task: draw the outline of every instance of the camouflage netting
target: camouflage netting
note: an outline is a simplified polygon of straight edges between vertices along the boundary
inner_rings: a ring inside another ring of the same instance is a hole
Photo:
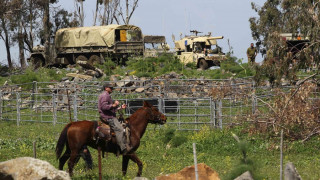
[[[95,46],[105,46],[112,47],[115,43],[115,30],[119,29],[124,30],[136,30],[141,31],[139,27],[131,25],[118,25],[112,24],[114,25],[102,26],[85,27],[71,28],[67,28],[58,30],[55,37],[55,42],[56,48],[67,47],[74,47]]]

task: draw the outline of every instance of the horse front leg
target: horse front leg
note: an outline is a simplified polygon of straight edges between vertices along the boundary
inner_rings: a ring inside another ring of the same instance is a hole
[[[137,164],[138,168],[137,178],[138,176],[139,178],[142,174],[143,165],[140,159],[139,159],[135,153],[132,154],[128,155],[127,155],[131,160]]]
[[[128,155],[123,155],[122,164],[122,168],[123,176],[125,176],[127,172],[128,165],[129,161],[129,159]]]

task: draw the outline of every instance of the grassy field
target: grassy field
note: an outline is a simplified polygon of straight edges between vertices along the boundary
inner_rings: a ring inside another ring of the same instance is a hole
[[[174,173],[185,167],[193,164],[192,142],[195,142],[197,146],[197,153],[198,163],[205,163],[212,168],[217,171],[222,179],[228,179],[233,175],[240,172],[242,167],[239,163],[241,155],[237,143],[231,135],[231,133],[237,134],[242,139],[248,142],[248,157],[253,161],[252,165],[256,179],[279,179],[279,139],[256,135],[251,135],[247,133],[241,127],[223,130],[204,128],[200,131],[195,132],[177,131],[165,126],[158,130],[151,130],[155,125],[149,125],[149,129],[142,139],[141,145],[137,152],[144,165],[143,176],[151,179],[162,174]],[[64,125],[59,124],[54,126],[50,123],[23,123],[18,127],[15,122],[7,122],[1,121],[0,125],[2,129],[0,132],[0,162],[18,157],[29,156],[33,156],[32,147],[32,141],[37,141],[37,158],[47,161],[58,168],[58,162],[55,158],[54,150],[57,139]],[[312,180],[318,180],[320,177],[320,137],[315,137],[305,143],[285,141],[284,158],[284,163],[293,162],[303,179]],[[130,179],[134,178],[137,172],[137,166],[132,162],[129,163],[128,174],[125,178],[121,176],[121,157],[117,158],[112,154],[108,154],[108,157],[102,161],[104,179]],[[98,174],[97,161],[97,150],[90,149],[93,156],[94,166],[93,171],[87,172],[84,169],[85,165],[82,159],[75,168],[75,175],[72,179],[96,179]]]

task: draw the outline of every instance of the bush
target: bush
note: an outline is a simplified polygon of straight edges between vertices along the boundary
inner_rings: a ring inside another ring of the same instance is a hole
[[[253,132],[267,132],[272,135],[279,135],[282,128],[284,131],[284,136],[292,140],[302,140],[306,138],[310,138],[310,135],[318,134],[315,131],[320,128],[318,117],[320,117],[320,99],[314,99],[315,93],[313,92],[317,92],[319,88],[318,88],[316,83],[306,82],[298,89],[292,88],[288,94],[287,90],[277,89],[274,90],[274,98],[269,101],[271,102],[263,102],[268,103],[269,111],[268,113],[258,112],[252,117],[255,122],[264,118],[265,123],[253,124],[250,130]]]
[[[238,148],[242,156],[240,157],[239,161],[234,167],[228,175],[224,178],[222,179],[228,180],[232,180],[236,178],[247,171],[249,171],[253,177],[253,179],[262,179],[257,173],[257,168],[258,170],[257,164],[249,158],[248,159],[247,153],[249,148],[249,144],[245,141],[244,140],[240,140],[239,137],[234,134],[233,135],[233,136],[236,140],[238,143]]]
[[[166,144],[170,142],[171,140],[175,135],[176,130],[172,128],[166,128],[164,134],[161,139],[164,144]]]
[[[188,141],[187,137],[183,135],[176,135],[178,136],[174,136],[171,141],[171,145],[174,147],[177,147],[183,144]]]

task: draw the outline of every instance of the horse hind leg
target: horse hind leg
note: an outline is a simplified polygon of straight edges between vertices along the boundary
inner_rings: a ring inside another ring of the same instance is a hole
[[[92,170],[93,166],[93,163],[91,154],[88,148],[86,152],[80,151],[83,153],[80,153],[82,158],[84,159],[86,166],[86,170]]]
[[[71,176],[73,176],[73,169],[79,158],[79,155],[77,151],[75,152],[76,151],[72,151],[68,162],[68,166],[69,170],[68,168],[69,174]]]
[[[67,148],[64,154],[59,159],[59,170],[63,170],[63,167],[66,162],[70,157],[70,154],[71,152],[69,148]]]

